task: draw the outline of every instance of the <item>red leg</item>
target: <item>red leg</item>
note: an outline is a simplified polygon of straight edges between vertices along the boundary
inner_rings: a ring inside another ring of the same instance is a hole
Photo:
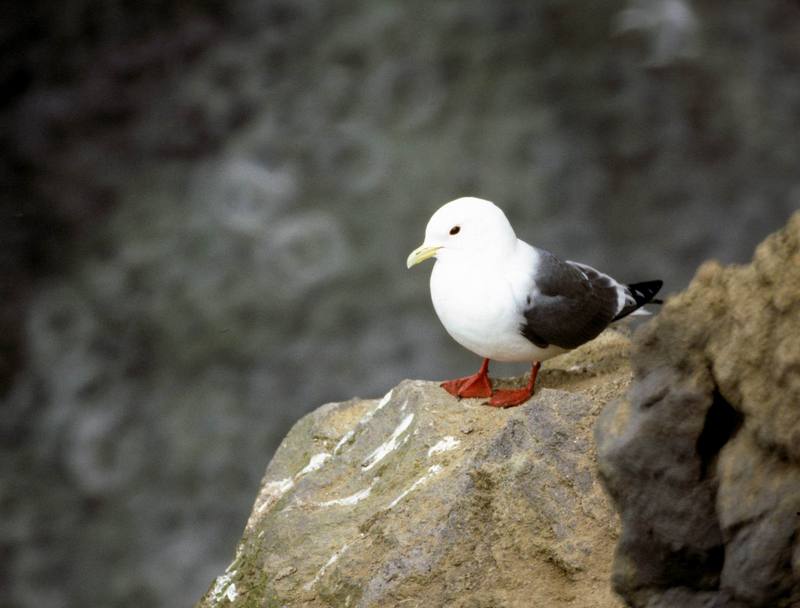
[[[485,397],[490,397],[492,393],[491,383],[488,376],[489,359],[485,358],[477,374],[444,382],[439,385],[452,395],[458,398]]]
[[[507,389],[495,391],[492,397],[487,404],[494,407],[502,407],[504,408],[517,406],[527,401],[533,394],[537,376],[541,363],[539,362],[533,362],[531,370],[530,378],[526,387],[522,389]]]

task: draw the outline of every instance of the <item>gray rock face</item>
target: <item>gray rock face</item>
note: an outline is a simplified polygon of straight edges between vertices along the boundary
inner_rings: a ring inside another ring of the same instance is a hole
[[[800,214],[796,214],[785,228],[760,245],[750,266],[724,268],[712,262],[703,266],[687,291],[668,302],[661,314],[637,335],[634,357],[635,381],[628,399],[618,401],[604,411],[596,430],[601,473],[620,511],[623,527],[614,568],[615,588],[635,607],[710,606],[775,607],[800,605]]]
[[[214,582],[199,606],[488,606],[528,607],[533,605],[596,607],[621,606],[608,585],[612,549],[617,537],[617,522],[596,476],[591,430],[603,403],[621,394],[628,386],[627,338],[609,331],[594,343],[556,361],[542,373],[538,393],[525,406],[504,410],[490,408],[475,400],[456,401],[433,383],[406,380],[380,400],[358,400],[326,405],[302,419],[285,438],[267,471],[236,555],[228,570]]]

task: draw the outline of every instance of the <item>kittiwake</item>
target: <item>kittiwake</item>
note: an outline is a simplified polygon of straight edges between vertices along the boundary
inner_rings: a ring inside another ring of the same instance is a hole
[[[656,280],[625,285],[587,265],[560,259],[551,253],[520,240],[502,210],[491,202],[466,196],[452,201],[437,210],[427,224],[424,242],[407,257],[408,268],[432,257],[436,258],[430,280],[431,299],[437,315],[450,336],[462,346],[484,358],[482,366],[476,374],[442,383],[442,387],[456,397],[488,397],[491,406],[510,407],[523,403],[531,397],[541,362],[573,349],[595,338],[610,324],[632,313],[652,300],[663,284]],[[504,362],[532,362],[530,381],[524,389],[493,390],[488,375],[489,359]]]

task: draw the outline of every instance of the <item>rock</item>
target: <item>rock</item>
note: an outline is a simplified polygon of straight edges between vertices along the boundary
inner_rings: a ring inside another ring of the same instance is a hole
[[[629,385],[628,338],[610,330],[595,341],[545,366],[535,398],[523,407],[501,410],[486,407],[477,400],[456,401],[432,382],[404,381],[379,401],[358,399],[326,405],[301,419],[287,435],[268,468],[232,565],[215,581],[198,606],[396,606],[415,599],[427,606],[546,606],[603,607],[622,606],[609,586],[611,556],[617,537],[617,520],[597,479],[591,430],[603,404],[622,395]]]
[[[669,300],[660,315],[637,334],[634,353],[634,382],[628,398],[614,402],[603,413],[596,430],[601,475],[621,514],[622,532],[614,566],[614,587],[632,606],[653,608],[678,606],[775,607],[800,605],[800,213],[796,213],[785,228],[760,244],[750,265],[724,268],[714,262],[703,265],[687,291]]]

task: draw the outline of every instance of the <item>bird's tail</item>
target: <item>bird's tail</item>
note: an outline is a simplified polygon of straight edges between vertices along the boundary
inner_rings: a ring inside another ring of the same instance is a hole
[[[616,321],[631,314],[633,314],[646,304],[650,303],[655,304],[663,304],[662,300],[653,298],[663,286],[663,281],[659,280],[655,280],[625,285],[628,297],[626,304],[613,320]]]

